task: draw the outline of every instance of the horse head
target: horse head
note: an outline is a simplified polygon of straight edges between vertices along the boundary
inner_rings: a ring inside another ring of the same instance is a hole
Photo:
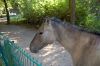
[[[50,18],[46,18],[45,21],[36,33],[36,34],[32,41],[31,42],[30,47],[30,51],[34,53],[36,53],[41,49],[49,44],[52,44],[56,39],[54,34],[54,30],[51,23],[52,23],[52,20]]]

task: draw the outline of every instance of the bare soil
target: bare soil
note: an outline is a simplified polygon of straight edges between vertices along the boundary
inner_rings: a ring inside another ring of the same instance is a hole
[[[36,32],[37,31],[33,28],[28,28],[23,26],[13,25],[0,25],[0,32],[4,33],[5,35],[9,36],[9,38],[15,42],[15,43],[21,47],[30,54],[34,57],[38,59],[43,65],[44,66],[73,66],[73,64],[71,56],[68,52],[69,51],[67,51],[57,42],[52,43],[54,44],[50,44],[41,50],[40,49],[39,53],[34,54],[36,53],[31,53],[29,49],[29,45],[34,36]]]

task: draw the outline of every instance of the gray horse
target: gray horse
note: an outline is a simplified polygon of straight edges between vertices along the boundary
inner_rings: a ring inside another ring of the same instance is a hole
[[[100,66],[100,36],[98,35],[93,34],[85,31],[82,31],[75,26],[70,24],[66,23],[63,22],[58,19],[52,18],[47,18],[45,22],[41,27],[38,32],[37,32],[30,45],[30,51],[34,53],[38,53],[37,52],[48,44],[52,44],[54,41],[58,41],[62,46],[64,46],[65,49],[68,50],[72,57],[73,58],[74,66]]]

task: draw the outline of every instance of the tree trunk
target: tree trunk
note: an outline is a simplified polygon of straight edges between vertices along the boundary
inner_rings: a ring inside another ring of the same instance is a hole
[[[7,24],[10,24],[10,20],[8,8],[6,0],[3,0],[5,6],[7,19]]]
[[[71,21],[74,25],[75,21],[75,0],[69,0],[69,5],[70,17],[70,23]]]

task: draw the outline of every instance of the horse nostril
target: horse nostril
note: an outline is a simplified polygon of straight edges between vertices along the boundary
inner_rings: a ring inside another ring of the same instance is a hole
[[[40,35],[44,33],[43,32],[39,32]]]
[[[33,53],[38,53],[38,50],[34,49],[30,51]]]

